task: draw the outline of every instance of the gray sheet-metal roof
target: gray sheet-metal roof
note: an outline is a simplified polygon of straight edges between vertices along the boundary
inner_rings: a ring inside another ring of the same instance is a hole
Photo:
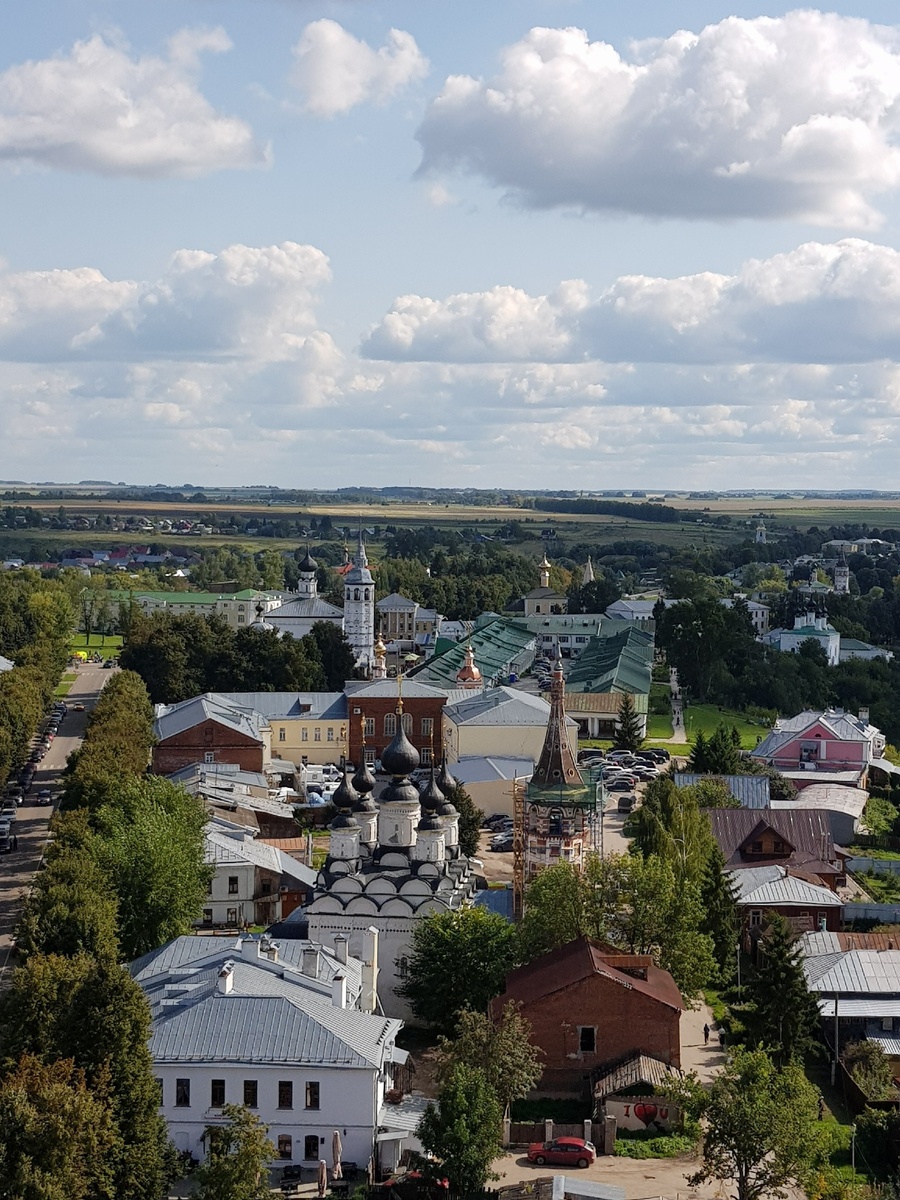
[[[396,697],[398,693],[398,683],[396,679],[369,681],[347,681],[345,688],[348,697]],[[404,675],[402,682],[402,697],[407,698],[446,698],[446,689],[422,684]]]
[[[269,783],[264,773],[258,772],[244,771],[236,764],[223,763],[207,764],[198,762],[181,768],[167,776],[171,781],[187,787],[204,785],[222,790],[230,788],[255,788],[267,794],[269,789]]]
[[[534,761],[530,758],[487,756],[466,756],[451,764],[452,775],[462,783],[478,783],[498,780],[511,781],[515,778],[524,779],[530,778],[534,771]]]
[[[155,711],[154,733],[157,740],[161,741],[190,729],[208,719],[230,727],[237,733],[257,741],[262,741],[259,718],[248,710],[240,709],[216,699],[212,694],[204,694],[171,706],[157,705]]]
[[[756,809],[768,807],[770,795],[770,779],[764,775],[728,775],[714,776],[682,772],[675,772],[674,781],[677,787],[691,786],[710,779],[724,783],[728,787],[731,794],[743,807]]]
[[[806,959],[803,964],[812,988],[821,993],[896,995],[900,1002],[900,951],[850,950],[836,956],[825,971],[820,973],[812,959]]]
[[[589,1179],[560,1174],[555,1174],[552,1178],[552,1200],[579,1200],[583,1197],[587,1200],[625,1200],[626,1193],[624,1188],[618,1186]]]
[[[817,782],[802,788],[794,800],[774,800],[770,806],[775,810],[791,808],[795,809],[810,808],[844,813],[856,818],[861,816],[868,798],[868,792],[864,789],[827,782]]]
[[[231,864],[247,864],[279,874],[288,876],[311,888],[318,877],[316,871],[286,854],[278,848],[258,841],[244,832],[238,836],[216,827],[215,820],[207,824],[204,831],[204,861],[217,866]]]
[[[900,1037],[893,1037],[882,1034],[876,1035],[867,1034],[867,1041],[874,1043],[879,1046],[886,1055],[890,1057],[900,1057]]]
[[[345,719],[347,714],[347,700],[342,692],[249,692],[213,693],[212,697],[224,703],[259,712],[269,720],[280,718],[319,719]]]
[[[524,691],[503,686],[488,689],[445,707],[445,716],[456,725],[517,727],[522,726],[547,727],[550,710],[550,704],[540,697]],[[571,719],[566,722],[572,725],[578,724]]]
[[[379,1128],[383,1128],[391,1131],[403,1131],[409,1133],[415,1133],[427,1107],[434,1102],[422,1094],[406,1094],[399,1104],[383,1105],[379,1111],[377,1123]]]
[[[900,999],[888,999],[875,996],[862,999],[848,999],[841,997],[838,1003],[838,1018],[857,1018],[880,1019],[890,1017],[895,1018],[900,1017]],[[834,1018],[835,1003],[833,999],[823,998],[818,1003],[820,1013],[824,1018]]]
[[[814,907],[843,907],[843,901],[829,889],[789,875],[782,867],[773,866],[760,868],[750,868],[728,872],[729,878],[737,893],[737,903],[743,906]],[[764,872],[779,872],[763,878],[759,876]],[[747,876],[755,877],[748,881]]]
[[[380,612],[413,610],[419,607],[417,602],[395,592],[377,601],[375,606]]]
[[[155,1062],[188,1062],[283,1063],[355,1067],[381,1066],[387,1037],[392,1041],[400,1022],[309,1001],[305,1009],[283,996],[257,996],[223,995],[217,991],[200,1002],[183,1009],[175,1009],[169,1017],[162,1013],[154,1023],[149,1046]]]
[[[276,608],[269,610],[264,616],[264,621],[299,619],[343,619],[343,610],[338,608],[319,597],[291,599]]]

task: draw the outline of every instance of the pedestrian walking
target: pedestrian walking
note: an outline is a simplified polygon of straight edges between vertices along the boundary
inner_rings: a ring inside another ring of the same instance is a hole
[[[705,1023],[703,1028],[704,1040],[704,1045],[708,1045],[709,1042],[710,1030],[708,1023]]]
[[[718,1037],[720,1048],[724,1050],[725,1046],[725,1034],[724,1030],[719,1030]]]

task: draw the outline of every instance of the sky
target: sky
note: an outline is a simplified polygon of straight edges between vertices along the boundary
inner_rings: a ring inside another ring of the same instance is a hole
[[[684,0],[228,0],[30,0],[0,12],[0,479],[331,488],[355,485],[570,489],[897,488],[900,483],[900,28],[896,2],[847,0],[838,10]]]

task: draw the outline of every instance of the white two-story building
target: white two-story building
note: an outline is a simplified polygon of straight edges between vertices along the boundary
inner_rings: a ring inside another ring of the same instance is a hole
[[[411,1132],[391,1129],[390,1109],[385,1111],[385,1094],[395,1087],[395,1074],[407,1055],[394,1044],[403,1022],[375,1014],[378,936],[373,929],[363,940],[364,961],[349,957],[345,939],[337,939],[333,951],[307,941],[275,942],[250,938],[182,937],[132,963],[131,972],[144,991],[152,1011],[151,1051],[160,1090],[161,1110],[176,1148],[205,1158],[204,1130],[223,1122],[225,1104],[247,1105],[268,1127],[279,1161],[315,1167],[322,1158],[331,1166],[334,1131],[340,1133],[343,1160],[365,1169],[372,1158],[391,1169]]]

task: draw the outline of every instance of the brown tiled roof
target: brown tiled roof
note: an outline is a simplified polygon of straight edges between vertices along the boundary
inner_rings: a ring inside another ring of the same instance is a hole
[[[812,809],[738,809],[707,809],[713,834],[724,855],[726,868],[732,869],[776,863],[817,875],[833,875],[842,872],[843,868],[832,837],[827,811]],[[790,855],[744,857],[740,849],[768,826],[792,848]]]
[[[507,974],[504,993],[493,1003],[499,1007],[511,1000],[530,1004],[592,976],[602,977],[620,986],[635,990],[672,1009],[683,1010],[684,1003],[677,986],[669,973],[648,963],[648,956],[626,955],[617,948],[583,937],[564,945]],[[645,978],[630,973],[621,968],[629,963],[641,971]]]

